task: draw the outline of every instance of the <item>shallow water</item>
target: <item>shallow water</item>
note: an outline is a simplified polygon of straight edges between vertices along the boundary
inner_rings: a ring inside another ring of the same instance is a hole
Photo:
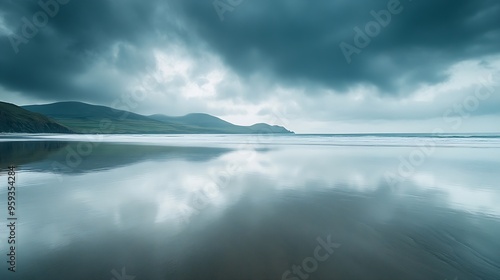
[[[4,256],[0,270],[0,279],[133,279],[208,279],[500,279],[500,138],[491,136],[472,137],[430,137],[419,135],[270,136],[224,135],[202,136],[171,135],[147,136],[101,136],[3,135],[0,139],[0,223],[7,224],[7,165],[16,164],[17,211],[16,244],[16,273],[7,271],[7,226],[0,227],[0,255]]]

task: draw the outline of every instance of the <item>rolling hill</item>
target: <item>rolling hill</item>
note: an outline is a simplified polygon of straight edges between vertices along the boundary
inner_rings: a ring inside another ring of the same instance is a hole
[[[252,126],[241,126],[235,125],[213,116],[206,114],[190,114],[180,117],[172,117],[164,115],[158,115],[146,116],[126,111],[113,109],[109,107],[94,105],[78,102],[60,102],[52,104],[23,106],[24,109],[41,114],[45,115],[68,127],[78,133],[93,133],[110,134],[114,133],[123,134],[244,134],[267,133],[294,133],[280,126],[273,126],[266,124],[256,124]]]
[[[0,102],[0,132],[7,133],[73,133],[73,131],[41,114],[32,112],[10,103]]]
[[[118,134],[135,134],[186,133],[187,128],[177,125],[172,125],[130,112],[97,105],[93,105],[80,102],[60,102],[51,104],[22,106],[24,109],[45,115],[49,117],[79,133]]]
[[[216,130],[220,133],[235,133],[243,134],[266,133],[292,133],[282,126],[273,126],[266,124],[257,124],[250,126],[241,126],[233,124],[208,114],[194,113],[179,117],[173,117],[159,114],[150,116],[150,118],[169,123],[173,123],[199,129],[205,128],[209,128],[213,130]]]

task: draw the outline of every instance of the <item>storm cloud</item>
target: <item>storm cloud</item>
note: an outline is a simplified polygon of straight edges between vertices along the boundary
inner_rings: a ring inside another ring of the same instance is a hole
[[[442,117],[448,108],[461,101],[480,84],[479,77],[472,78],[466,84],[460,75],[494,76],[489,80],[495,83],[500,69],[500,2],[489,0],[426,1],[404,0],[311,1],[299,0],[273,1],[258,0],[244,1],[147,0],[143,1],[81,0],[0,1],[0,96],[7,101],[31,100],[44,101],[75,100],[107,105],[120,96],[141,87],[154,99],[144,103],[139,110],[149,113],[183,114],[195,110],[241,119],[245,114],[258,117],[276,106],[305,121],[304,114],[319,122],[350,120],[430,119]],[[498,88],[487,104],[470,113],[478,116],[499,114]],[[342,44],[356,48],[347,57]],[[386,17],[392,6],[399,11]]]
[[[496,1],[412,1],[408,0],[394,1],[381,0],[371,1],[322,1],[312,2],[299,0],[283,1],[273,1],[257,0],[244,2],[222,23],[214,15],[209,1],[203,2],[189,0],[179,3],[191,27],[230,65],[243,75],[267,69],[278,78],[291,83],[295,81],[317,83],[342,91],[354,85],[361,84],[375,85],[383,93],[400,93],[400,83],[404,82],[409,87],[423,83],[435,83],[447,78],[445,69],[458,61],[495,54],[500,51],[500,3]],[[366,25],[375,18],[369,12],[386,9],[389,2],[398,2],[402,12],[393,16],[389,23],[361,54],[353,57],[353,62],[349,65],[338,45],[342,42],[354,44],[355,26],[364,30]]]

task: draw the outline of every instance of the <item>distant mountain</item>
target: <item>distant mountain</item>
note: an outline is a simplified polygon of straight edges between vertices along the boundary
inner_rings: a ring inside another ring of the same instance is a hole
[[[281,126],[274,125],[270,125],[265,123],[259,123],[251,126],[249,126],[249,129],[255,133],[292,133],[293,135],[293,132],[288,130],[285,128]]]
[[[73,133],[73,131],[41,114],[36,113],[29,111],[10,103],[0,102],[0,132],[7,133]]]
[[[173,117],[162,115],[145,116],[126,111],[78,102],[60,102],[51,104],[23,106],[24,109],[45,115],[49,117],[79,133],[95,133],[110,134],[114,133],[133,134],[211,134],[219,133],[222,134],[244,134],[267,133],[294,133],[282,127],[265,124],[256,124],[252,126],[241,126],[235,125],[213,116],[206,114],[191,114],[180,117]]]
[[[175,117],[157,114],[155,115],[151,115],[150,118],[169,123],[174,123],[199,129],[206,128],[217,131],[217,133],[249,134],[262,133],[293,133],[285,128],[280,126],[273,126],[263,123],[250,126],[238,126],[208,114],[194,113],[179,117]]]
[[[212,116],[208,114],[197,113],[194,113],[179,117],[175,117],[158,114],[149,116],[150,118],[164,122],[173,123],[183,124],[192,126],[196,126],[218,128],[222,128],[235,127],[237,126],[228,122],[216,117]]]

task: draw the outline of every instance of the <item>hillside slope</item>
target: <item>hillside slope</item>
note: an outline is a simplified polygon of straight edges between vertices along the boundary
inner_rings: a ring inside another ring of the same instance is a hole
[[[128,119],[137,120],[151,120],[144,116],[127,111],[119,110],[104,106],[87,104],[88,103],[69,101],[71,102],[60,102],[42,105],[34,105],[22,106],[24,109],[55,118],[83,118],[88,117],[99,118],[118,119],[124,116]]]
[[[54,119],[75,131],[81,133],[118,134],[158,134],[163,133],[167,134],[174,133],[185,133],[187,128],[177,125],[170,125],[141,115],[126,111],[114,109],[109,107],[88,104],[80,102],[60,102],[51,104],[22,106],[22,108],[48,116]]]
[[[103,106],[94,105],[78,102],[61,102],[52,104],[23,106],[24,109],[43,114],[49,117],[79,133],[95,133],[110,134],[114,133],[133,134],[244,134],[267,133],[293,133],[282,127],[278,126],[271,126],[267,124],[258,124],[251,126],[241,126],[235,125],[216,117],[206,114],[195,113],[180,117],[173,117],[162,115],[158,115],[146,116],[126,111],[118,110]]]
[[[0,102],[0,132],[5,133],[74,133],[70,129],[54,121],[43,115],[29,111],[10,103]]]
[[[282,126],[273,126],[263,123],[250,126],[241,126],[233,124],[208,114],[194,113],[179,117],[174,117],[158,114],[150,116],[151,118],[165,122],[174,123],[199,129],[208,128],[218,131],[220,133],[244,134],[267,133],[293,133]]]

